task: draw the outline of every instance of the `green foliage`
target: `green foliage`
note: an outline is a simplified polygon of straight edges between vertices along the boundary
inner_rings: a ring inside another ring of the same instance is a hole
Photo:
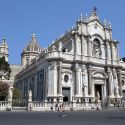
[[[0,101],[5,101],[7,99],[9,87],[7,83],[0,83]]]
[[[6,63],[5,57],[1,57],[3,58],[0,58],[0,78],[4,77],[5,78],[9,80],[11,72],[10,64],[7,62]]]
[[[14,85],[13,95],[13,99],[20,99],[21,97],[21,95],[19,89]]]

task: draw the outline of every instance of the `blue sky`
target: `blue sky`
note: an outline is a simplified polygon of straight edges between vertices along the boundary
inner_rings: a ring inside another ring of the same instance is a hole
[[[38,38],[39,44],[43,47],[47,47],[50,42],[56,39],[59,35],[63,33],[74,25],[79,17],[81,12],[82,12],[85,17],[86,13],[89,15],[92,10],[93,6],[96,6],[98,9],[98,14],[100,19],[102,20],[105,18],[111,22],[113,31],[113,39],[115,39],[119,41],[120,55],[121,57],[125,56],[125,43],[124,45],[125,39],[125,1],[123,0],[0,0],[0,40],[1,42],[4,37],[6,37],[9,48],[9,63],[14,64],[20,64],[21,57],[20,54],[21,54],[23,49],[28,43],[30,39],[33,32],[37,35],[37,40]]]

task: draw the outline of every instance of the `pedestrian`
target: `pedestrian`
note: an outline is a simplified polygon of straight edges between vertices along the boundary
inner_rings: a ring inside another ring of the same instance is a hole
[[[51,106],[50,110],[51,108],[51,111],[53,111],[53,107]]]
[[[58,104],[55,104],[55,110],[57,113],[58,109]]]

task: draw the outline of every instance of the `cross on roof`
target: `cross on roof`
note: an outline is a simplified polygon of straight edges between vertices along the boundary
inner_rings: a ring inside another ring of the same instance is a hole
[[[93,12],[97,13],[95,12],[97,12],[97,7],[95,5],[93,8]]]

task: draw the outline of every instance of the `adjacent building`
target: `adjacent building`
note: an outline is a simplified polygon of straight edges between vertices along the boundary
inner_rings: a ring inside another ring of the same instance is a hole
[[[10,64],[11,70],[11,75],[9,80],[5,79],[7,78],[2,77],[2,82],[6,83],[11,87],[13,87],[14,82],[14,78],[16,74],[20,72],[22,70],[22,66],[20,65]],[[0,58],[4,56],[6,61],[8,62],[9,53],[8,50],[9,49],[5,38],[1,41],[3,42],[0,44]]]

